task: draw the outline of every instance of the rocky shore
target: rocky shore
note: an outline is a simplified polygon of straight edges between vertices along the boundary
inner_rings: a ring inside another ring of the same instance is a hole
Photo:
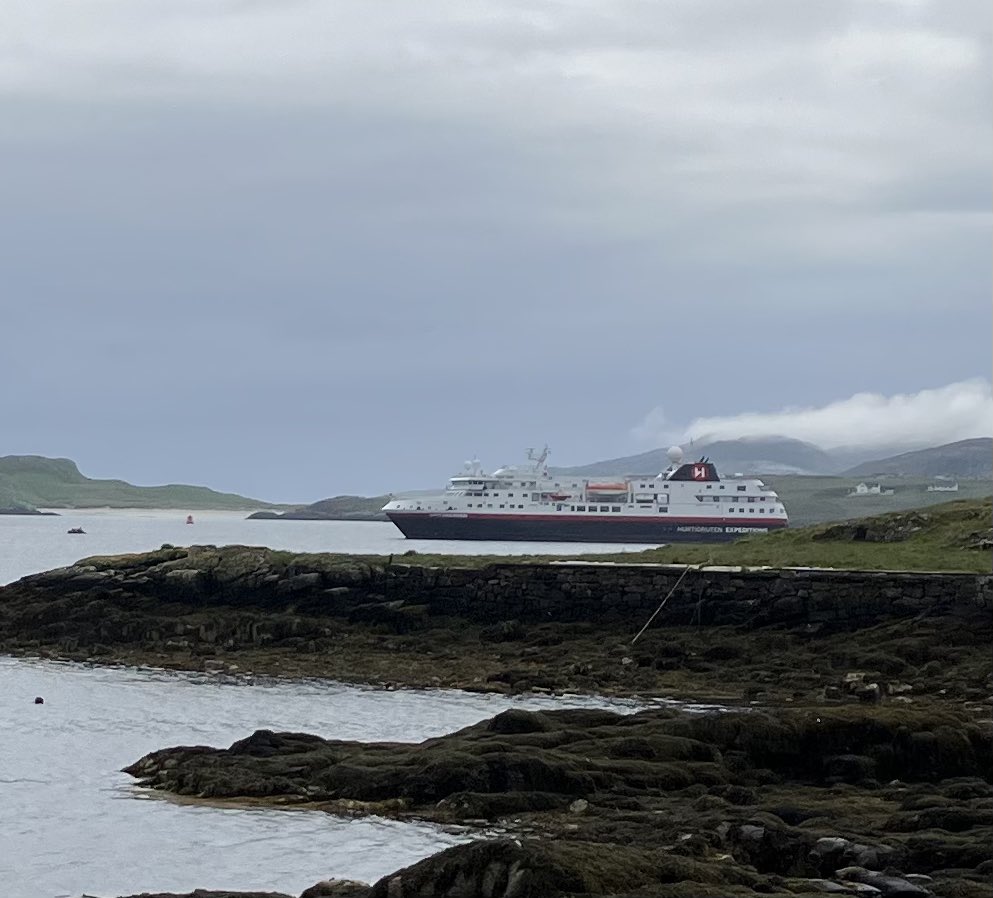
[[[653,710],[625,716],[604,710],[508,711],[461,731],[416,745],[350,743],[301,734],[259,731],[225,749],[182,747],[153,752],[126,769],[146,786],[207,799],[247,797],[308,805],[337,814],[373,813],[501,827],[508,837],[457,846],[362,889],[352,884],[350,892],[311,892],[386,898],[413,896],[694,895],[808,895],[828,893],[871,896],[988,895],[993,837],[993,789],[987,780],[992,759],[990,731],[961,713],[855,707],[821,710],[695,714]]]
[[[154,752],[127,768],[141,783],[198,800],[293,804],[340,815],[378,814],[467,825],[498,833],[443,852],[374,884],[320,883],[304,894],[393,898],[409,896],[780,895],[993,896],[990,694],[993,629],[989,577],[537,564],[433,568],[398,560],[281,553],[255,547],[165,547],[148,554],[92,559],[0,588],[0,652],[258,676],[315,676],[394,687],[446,686],[507,692],[584,693],[719,700],[730,710],[702,715],[673,710],[512,712],[419,745],[349,743],[303,734],[257,732],[227,748],[181,747]],[[649,609],[659,612],[638,639]]]
[[[442,686],[499,692],[573,692],[618,695],[665,695],[696,700],[806,702],[890,699],[901,704],[962,702],[978,710],[987,698],[993,577],[978,575],[921,575],[712,570],[664,566],[493,564],[478,568],[433,568],[391,559],[278,552],[262,548],[201,546],[86,560],[71,567],[30,576],[0,589],[0,652],[191,670],[294,677],[313,676],[390,686]],[[635,635],[662,604],[650,627],[636,640]]]

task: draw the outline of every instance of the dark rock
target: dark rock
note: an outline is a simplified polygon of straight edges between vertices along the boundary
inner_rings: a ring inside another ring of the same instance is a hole
[[[504,642],[515,641],[523,639],[526,631],[519,620],[501,621],[489,627],[485,627],[480,630],[479,639],[483,642]]]
[[[880,869],[892,863],[897,853],[894,849],[887,846],[860,843],[839,837],[825,837],[817,840],[812,847],[809,858],[813,866],[825,875],[838,869],[856,866],[871,869]]]
[[[141,893],[137,895],[123,896],[121,898],[294,898],[284,893],[254,891],[250,892],[223,890],[207,890],[197,889],[192,892],[184,893]]]
[[[885,898],[922,898],[931,894],[929,890],[900,876],[892,875],[863,869],[859,867],[850,867],[838,871],[838,875],[844,879],[862,883],[878,889]]]
[[[846,754],[829,756],[824,759],[823,776],[830,782],[858,783],[874,777],[876,770],[876,764],[873,759],[863,755]]]
[[[301,893],[300,898],[370,898],[372,891],[372,886],[366,883],[352,880],[332,879],[315,884]]]

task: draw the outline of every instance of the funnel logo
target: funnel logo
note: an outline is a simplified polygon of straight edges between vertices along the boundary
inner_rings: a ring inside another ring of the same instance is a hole
[[[693,465],[692,474],[694,480],[707,480],[707,467],[704,465]]]

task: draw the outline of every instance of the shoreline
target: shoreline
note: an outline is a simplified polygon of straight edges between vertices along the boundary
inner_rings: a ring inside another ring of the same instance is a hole
[[[380,558],[300,554],[249,547],[199,546],[85,560],[67,568],[30,576],[0,588],[0,652],[102,663],[121,662],[167,669],[330,679],[348,683],[417,688],[447,687],[481,692],[673,697],[684,701],[706,696],[734,704],[875,701],[982,702],[987,696],[977,627],[989,629],[990,579],[975,575],[669,568],[662,566],[496,562],[473,567],[423,567]],[[643,635],[635,635],[661,606],[662,611]]]
[[[424,689],[699,702],[705,696],[749,713],[692,713],[663,704],[623,714],[595,709],[511,711],[421,744],[344,742],[261,730],[227,747],[160,748],[126,768],[141,784],[195,802],[237,802],[350,816],[378,815],[486,830],[478,837],[368,885],[314,887],[304,895],[395,898],[419,895],[642,896],[871,894],[891,898],[987,898],[993,823],[990,646],[993,636],[988,578],[975,575],[848,574],[844,572],[696,571],[673,596],[677,573],[660,566],[510,564],[440,568],[240,547],[194,547],[95,559],[0,587],[0,651],[17,657],[141,667],[222,677],[329,681],[386,689]],[[636,634],[660,602],[663,610],[642,636]]]

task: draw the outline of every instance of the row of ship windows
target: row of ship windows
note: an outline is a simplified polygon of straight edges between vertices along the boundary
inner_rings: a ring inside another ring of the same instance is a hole
[[[501,496],[500,492],[478,491],[473,491],[466,489],[470,495],[499,498]],[[640,489],[656,489],[655,485],[638,484]],[[736,490],[740,492],[744,492],[748,489],[746,485],[737,485]],[[538,501],[540,497],[540,493],[532,493],[532,501]],[[515,494],[512,492],[507,492],[507,498],[514,498]],[[705,489],[710,490],[714,488],[712,484],[708,484]],[[725,490],[726,486],[722,484],[717,487],[720,490]],[[668,490],[670,485],[664,484],[662,488]],[[571,487],[578,487],[578,484],[572,484]],[[561,486],[556,483],[555,488]],[[760,501],[765,501],[763,496]],[[527,493],[523,496],[527,499]]]
[[[622,506],[574,506],[570,505],[568,510],[578,512],[603,512],[618,513],[622,511]],[[738,513],[764,513],[775,513],[778,509],[774,507],[757,509],[753,508],[743,508],[737,508]],[[498,504],[499,509],[511,508],[524,509],[524,504],[513,505]],[[477,503],[474,507],[473,503],[467,503],[466,508],[484,508],[484,503]],[[670,510],[664,505],[657,508],[658,513],[666,513]],[[561,512],[565,507],[559,503],[555,508]],[[727,513],[732,514],[736,512],[735,508],[727,509]],[[491,508],[495,506],[491,503],[486,503],[485,508]],[[448,510],[455,510],[450,506]]]

